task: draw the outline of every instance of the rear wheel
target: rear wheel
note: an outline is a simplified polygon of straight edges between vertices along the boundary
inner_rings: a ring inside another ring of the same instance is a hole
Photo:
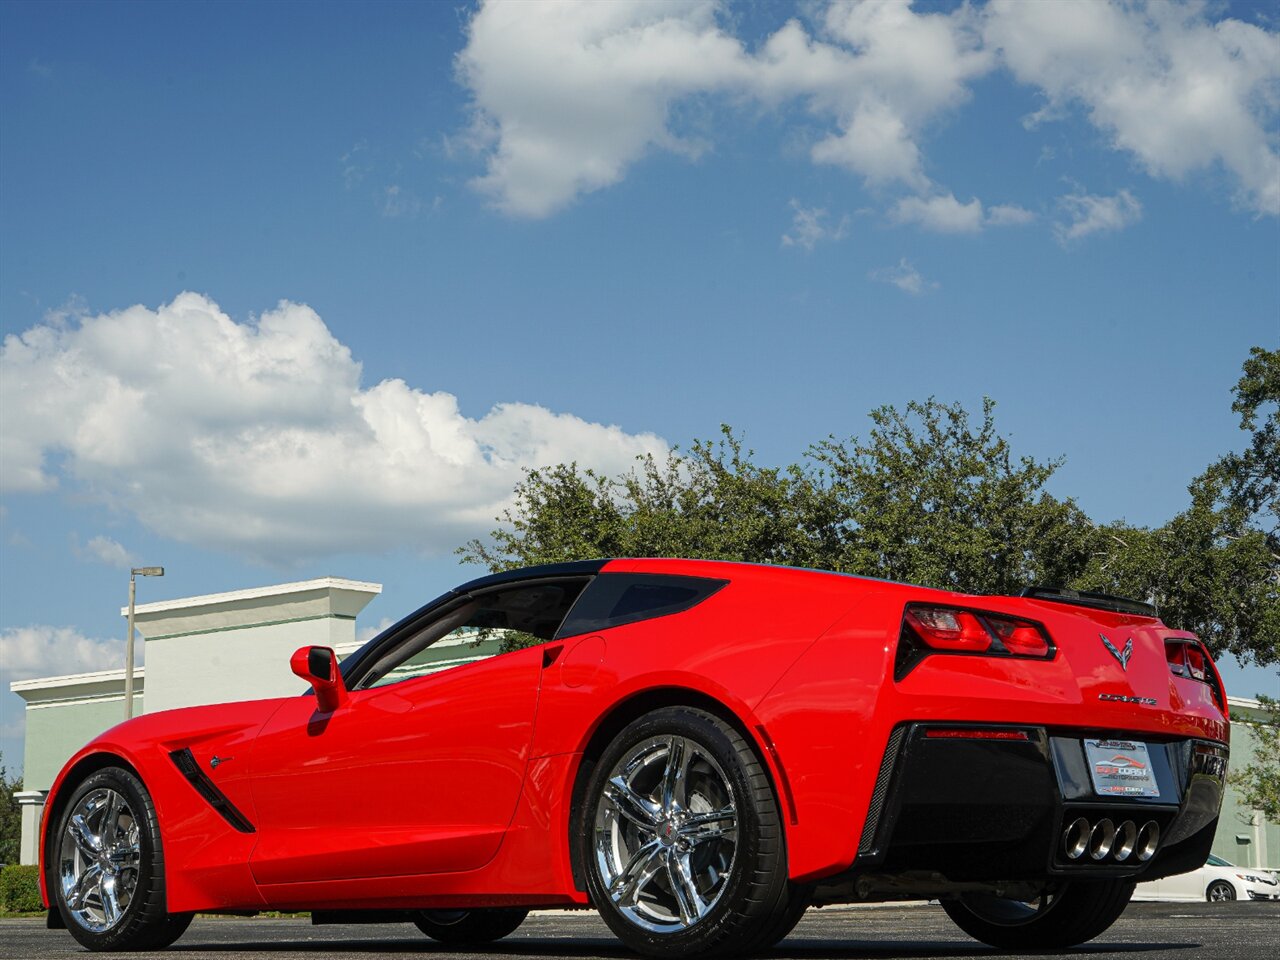
[[[1220,902],[1237,900],[1235,888],[1227,881],[1218,880],[1209,885],[1206,892],[1206,900],[1209,902]]]
[[[715,716],[693,708],[675,707],[653,712],[630,725],[606,748],[590,777],[580,818],[587,888],[592,901],[615,934],[631,949],[654,957],[739,956],[768,948],[795,926],[809,892],[788,882],[783,833],[776,799],[766,772],[749,744],[736,730]]]
[[[1003,949],[1054,949],[1076,945],[1090,940],[1107,930],[1123,912],[1136,885],[1131,881],[1113,880],[1076,880],[1048,888],[1037,898],[1027,901],[1000,898],[984,894],[969,894],[941,903],[949,916],[962,930],[978,940]]]
[[[528,911],[522,908],[485,908],[481,909],[435,910],[420,911],[413,921],[422,933],[440,942],[453,945],[480,944],[498,940],[515,931],[526,918]]]
[[[76,788],[63,809],[49,846],[49,891],[70,934],[89,950],[104,951],[160,949],[173,943],[189,926],[191,914],[167,914],[164,887],[164,860],[154,805],[139,779],[122,768],[108,767],[91,774]]]

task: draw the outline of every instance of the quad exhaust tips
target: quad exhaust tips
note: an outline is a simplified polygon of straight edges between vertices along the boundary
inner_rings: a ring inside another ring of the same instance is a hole
[[[1154,821],[1148,821],[1140,827],[1133,821],[1125,820],[1118,825],[1107,817],[1094,822],[1080,816],[1067,826],[1062,837],[1062,852],[1069,861],[1078,862],[1086,858],[1094,862],[1124,863],[1132,857],[1138,862],[1148,862],[1157,851],[1160,837],[1160,826]]]

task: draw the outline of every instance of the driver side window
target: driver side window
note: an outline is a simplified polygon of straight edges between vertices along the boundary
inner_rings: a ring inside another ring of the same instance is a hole
[[[365,676],[356,682],[356,690],[388,685],[438,672],[510,651],[540,644],[551,640],[587,583],[587,577],[537,582],[487,591],[458,601],[381,654]]]

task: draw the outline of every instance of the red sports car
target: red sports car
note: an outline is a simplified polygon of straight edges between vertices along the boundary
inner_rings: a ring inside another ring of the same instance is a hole
[[[592,905],[630,948],[657,957],[740,955],[767,948],[787,934],[810,904],[934,898],[968,934],[1000,948],[1035,949],[1081,943],[1105,931],[1124,910],[1136,881],[1184,872],[1205,862],[1217,822],[1227,761],[1228,721],[1223,686],[1205,649],[1193,635],[1164,626],[1150,606],[1107,596],[1034,588],[1017,597],[968,595],[818,571],[704,561],[624,559],[542,566],[484,577],[453,590],[391,627],[339,665],[329,648],[299,649],[291,665],[314,688],[304,696],[148,713],[106,732],[79,752],[60,773],[45,807],[41,875],[50,919],[92,950],[163,948],[181,935],[194,912],[311,911],[315,923],[412,921],[431,937],[454,943],[491,941],[515,930],[530,908]],[[503,653],[475,661],[472,645],[497,638]]]

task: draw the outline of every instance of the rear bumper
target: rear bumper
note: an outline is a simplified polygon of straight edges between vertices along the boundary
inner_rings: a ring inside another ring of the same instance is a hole
[[[936,871],[952,881],[984,881],[1081,877],[1111,877],[1149,880],[1199,867],[1208,855],[1222,799],[1228,752],[1226,745],[1204,740],[1155,737],[1149,734],[1012,725],[911,723],[896,727],[885,753],[853,870],[887,873]],[[1145,743],[1160,796],[1147,798],[1105,796],[1095,792],[1083,743],[1086,738],[1124,738]],[[1159,832],[1153,855],[1112,843],[1100,857],[1093,851],[1072,854],[1066,835],[1080,821],[1101,831]],[[953,735],[929,737],[943,726]],[[965,731],[993,739],[968,738]]]

